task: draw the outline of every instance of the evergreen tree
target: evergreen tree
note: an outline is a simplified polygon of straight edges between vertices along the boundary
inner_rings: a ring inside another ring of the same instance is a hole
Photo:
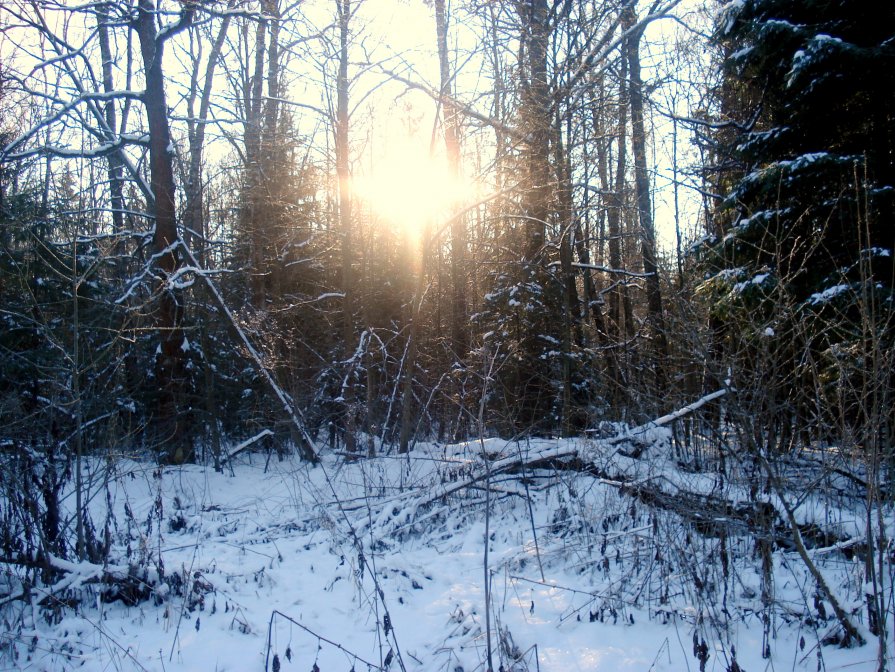
[[[853,386],[848,379],[867,365],[868,348],[892,347],[893,231],[892,215],[895,184],[895,127],[893,123],[893,92],[895,88],[895,10],[891,6],[835,0],[746,0],[731,4],[721,18],[720,41],[727,52],[726,75],[727,101],[758,100],[757,109],[724,110],[735,121],[718,137],[734,161],[727,165],[719,235],[702,249],[711,269],[705,288],[713,292],[715,316],[727,325],[728,345],[736,349],[746,368],[754,371],[757,358],[770,354],[779,367],[775,383],[818,391],[796,402],[791,392],[773,402],[792,418],[806,418],[805,400],[814,397],[831,411],[854,415],[856,399],[844,399],[840,390]]]

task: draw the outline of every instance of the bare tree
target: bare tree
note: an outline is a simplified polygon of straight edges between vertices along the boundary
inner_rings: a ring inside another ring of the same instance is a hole
[[[460,176],[460,157],[461,115],[453,99],[452,75],[448,45],[448,19],[444,0],[435,0],[436,35],[440,74],[441,105],[444,129],[444,139],[450,173],[457,180]],[[462,361],[466,354],[469,342],[466,297],[467,249],[466,219],[463,215],[452,219],[451,230],[451,275],[452,297],[451,330],[452,348],[454,356],[458,361]]]
[[[634,157],[635,185],[642,261],[646,280],[646,289],[651,337],[655,344],[653,362],[657,398],[662,399],[667,388],[667,371],[669,352],[663,310],[659,271],[656,255],[656,238],[652,210],[646,152],[646,134],[644,118],[644,98],[640,59],[640,40],[643,34],[643,27],[637,25],[637,18],[632,5],[622,12],[622,25],[627,34],[625,42],[625,55],[628,64],[632,135],[632,150]]]
[[[156,25],[157,7],[151,0],[139,0],[134,26],[139,39],[146,87],[144,97],[149,134],[150,173],[155,223],[153,238],[155,265],[159,272],[157,289],[158,299],[156,322],[161,341],[156,363],[160,396],[157,433],[163,458],[176,464],[194,459],[193,450],[186,438],[185,429],[179,416],[184,374],[183,368],[184,336],[182,328],[184,306],[173,279],[181,264],[180,239],[177,225],[172,143],[167,111],[163,57],[165,42],[192,23],[196,6],[185,5],[176,22],[159,30]]]

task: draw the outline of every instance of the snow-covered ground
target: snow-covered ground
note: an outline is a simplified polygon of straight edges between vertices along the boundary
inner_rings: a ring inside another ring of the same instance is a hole
[[[74,566],[68,595],[89,598],[76,607],[59,606],[53,619],[42,609],[23,609],[21,601],[7,602],[0,669],[202,671],[307,670],[487,670],[489,634],[493,669],[559,671],[700,671],[699,649],[705,641],[704,670],[744,670],[876,670],[876,639],[855,650],[817,644],[836,624],[819,614],[813,585],[796,553],[777,551],[773,557],[774,610],[763,609],[760,563],[748,537],[726,539],[732,565],[721,569],[719,538],[701,535],[672,512],[648,508],[607,478],[543,468],[475,480],[484,467],[481,444],[452,446],[418,446],[410,457],[391,455],[354,461],[327,453],[319,466],[244,452],[222,474],[200,466],[161,468],[149,463],[121,460],[90,505],[97,528],[102,528],[108,501],[115,514],[109,521],[119,565],[145,563],[166,580],[155,583],[151,597],[131,605],[97,600],[96,567]],[[863,565],[830,552],[816,556],[843,602],[859,606]],[[491,440],[484,445],[496,465],[524,451],[586,448],[565,441],[520,445]],[[490,612],[486,612],[485,574],[490,578]],[[655,462],[653,478],[671,479]],[[763,619],[769,613],[767,641]]]

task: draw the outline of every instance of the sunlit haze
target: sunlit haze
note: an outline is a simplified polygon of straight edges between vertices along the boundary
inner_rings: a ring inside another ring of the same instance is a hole
[[[452,175],[443,152],[431,151],[425,142],[415,136],[389,137],[387,147],[365,174],[355,175],[353,182],[354,195],[362,202],[368,204],[375,215],[385,223],[412,237],[418,237],[425,227],[437,224],[439,220],[449,215],[450,211],[468,201],[472,194],[473,186]]]

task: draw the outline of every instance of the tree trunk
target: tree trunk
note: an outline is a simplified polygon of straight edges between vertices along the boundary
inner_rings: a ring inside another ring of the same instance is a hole
[[[263,11],[268,20],[267,83],[267,98],[263,105],[261,128],[259,164],[259,196],[264,199],[259,215],[264,227],[264,272],[260,279],[264,288],[265,300],[281,297],[283,290],[280,284],[281,274],[275,261],[279,255],[282,227],[282,198],[279,191],[289,170],[284,160],[287,151],[279,131],[280,85],[280,13],[279,0],[265,0],[262,4]]]
[[[178,247],[180,243],[176,222],[175,189],[173,173],[173,150],[168,122],[162,62],[164,39],[159,38],[155,23],[156,9],[152,0],[139,0],[135,27],[139,38],[144,68],[146,87],[144,99],[150,140],[150,182],[155,201],[155,227],[153,243],[158,273],[158,305],[156,311],[156,325],[160,333],[161,342],[156,359],[156,373],[159,389],[156,429],[160,458],[165,462],[182,463],[195,458],[185,434],[185,420],[178,417],[179,403],[185,383],[183,370],[184,338],[182,328],[183,308],[179,294],[169,281],[180,265]],[[165,38],[188,26],[192,19],[194,8],[185,6],[176,29],[165,32]]]
[[[547,71],[548,22],[548,9],[546,0],[532,0],[519,8],[523,15],[524,37],[527,50],[527,71],[529,79],[522,92],[523,120],[528,136],[526,159],[527,180],[523,202],[526,232],[525,243],[525,261],[532,265],[540,262],[544,251],[546,223],[549,211],[550,193],[550,166],[549,161],[550,115],[549,87]]]
[[[626,60],[622,59],[620,77],[616,137],[616,170],[613,185],[609,184],[608,166],[603,159],[608,153],[604,145],[600,162],[601,182],[608,193],[606,222],[607,226],[609,263],[610,268],[618,270],[623,268],[622,255],[622,212],[625,204],[626,150],[627,104],[626,88],[624,81],[627,76]],[[618,355],[618,349],[621,345],[623,289],[621,282],[613,279],[614,287],[608,292],[609,304],[607,330],[610,347],[617,349],[607,359],[607,363],[614,372],[610,394],[610,404],[617,409],[623,400],[625,383],[627,374]]]
[[[204,188],[202,171],[205,134],[210,104],[214,74],[230,22],[230,16],[223,19],[207,60],[198,115],[194,123],[195,127],[190,136],[190,161],[187,182],[187,203],[184,215],[185,228],[191,232],[199,246],[192,246],[200,262],[204,262],[204,253],[207,234],[205,227],[203,205]],[[232,0],[228,6],[234,5]],[[194,116],[190,110],[190,117]]]
[[[336,168],[339,186],[339,222],[342,238],[343,341],[343,350],[346,359],[353,357],[355,336],[354,311],[354,282],[353,278],[354,242],[351,208],[349,159],[349,82],[348,78],[351,0],[337,0],[340,40],[335,138]],[[355,452],[357,448],[356,435],[356,394],[353,381],[354,369],[352,364],[347,379],[347,386],[343,393],[345,408],[344,426],[346,449],[350,452]]]
[[[204,210],[203,157],[206,127],[210,104],[214,74],[230,22],[230,17],[226,16],[222,21],[207,60],[199,107],[198,115],[194,117],[193,106],[199,63],[197,59],[189,105],[190,129],[189,135],[190,155],[187,182],[187,202],[184,214],[184,225],[187,240],[193,240],[192,245],[187,243],[201,266],[208,267],[206,248],[208,233],[205,225]],[[221,440],[218,422],[218,411],[214,372],[208,361],[210,342],[208,335],[208,319],[203,319],[199,328],[200,345],[206,361],[203,367],[203,380],[205,387],[203,397],[205,406],[207,435],[210,439],[215,471],[222,471],[221,454]],[[227,6],[232,7],[235,0],[230,0]]]
[[[410,444],[418,418],[414,412],[413,393],[413,379],[416,366],[420,330],[421,312],[426,285],[425,279],[427,270],[426,258],[429,245],[429,230],[428,225],[423,233],[421,247],[421,261],[416,280],[412,303],[409,311],[410,319],[408,338],[403,371],[402,386],[402,412],[399,439],[399,452],[403,454],[409,452]]]
[[[469,350],[469,330],[466,292],[467,272],[467,222],[465,216],[457,216],[451,223],[451,246],[450,269],[452,294],[451,299],[451,347],[454,363],[462,364]],[[444,0],[435,0],[436,34],[440,71],[441,97],[440,101],[444,123],[444,139],[451,178],[457,181],[460,176],[460,116],[452,97],[451,73],[447,42],[447,17]],[[465,433],[465,415],[461,415],[461,422],[453,430],[453,440],[460,440]],[[461,389],[455,389],[455,397],[461,398]],[[463,381],[459,379],[458,384],[462,386]]]
[[[576,218],[572,192],[571,167],[562,140],[561,120],[557,116],[554,132],[554,147],[558,187],[557,196],[561,227],[560,236],[560,265],[562,300],[561,346],[562,350],[562,406],[561,431],[563,436],[570,436],[572,428],[572,357],[573,329],[576,334],[576,340],[580,345],[581,339],[579,300],[573,267],[573,241],[577,228]]]
[[[597,171],[600,187],[602,206],[599,215],[597,236],[598,244],[598,261],[603,262],[605,236],[610,202],[608,195],[611,191],[608,174],[609,168],[607,126],[603,118],[606,99],[605,90],[605,78],[601,75],[597,84],[598,97],[592,113],[593,125],[597,156]],[[617,325],[615,325],[615,340],[610,334],[611,316],[608,322],[604,317],[602,305],[606,305],[598,284],[593,279],[589,270],[585,268],[584,283],[586,305],[590,307],[598,337],[598,342],[603,351],[607,378],[609,382],[608,401],[612,401],[618,382],[618,367],[615,346],[617,342]],[[590,264],[590,240],[589,235],[582,239],[578,251],[579,261],[583,264]],[[590,212],[590,208],[586,208],[586,212]]]
[[[629,69],[629,83],[632,133],[632,148],[635,170],[635,184],[642,256],[644,272],[647,276],[646,287],[650,336],[654,344],[652,361],[655,375],[655,397],[658,401],[659,410],[664,405],[662,401],[667,389],[667,370],[669,355],[656,253],[655,229],[652,214],[646,152],[646,138],[644,122],[644,108],[639,47],[642,29],[638,29],[631,32],[626,39],[625,47]],[[637,21],[632,7],[623,11],[622,24],[625,30],[632,28]]]
[[[252,302],[256,309],[261,310],[265,308],[266,301],[264,286],[265,266],[265,236],[262,205],[261,183],[262,179],[261,160],[262,104],[264,73],[264,56],[267,37],[267,20],[262,18],[257,23],[254,57],[254,65],[247,113],[245,142],[247,182],[247,200],[244,214],[246,226],[251,233],[250,251],[252,282]]]
[[[124,229],[123,209],[124,205],[123,191],[124,165],[121,155],[117,152],[111,152],[108,157],[108,175],[113,233],[120,237]],[[104,93],[111,94],[115,89],[112,68],[113,64],[108,31],[108,4],[102,4],[97,7],[97,19],[98,39],[102,63],[102,79]],[[116,112],[114,99],[108,99],[102,112],[107,126],[106,132],[109,140],[112,141],[117,128]],[[119,239],[115,242],[116,269],[119,279],[124,277],[123,255],[124,251],[123,241]]]
[[[523,358],[519,384],[519,411],[516,430],[524,432],[549,427],[554,397],[547,363],[543,358],[543,337],[556,330],[556,325],[547,313],[548,306],[547,293],[549,282],[544,264],[546,227],[551,205],[550,137],[551,133],[551,120],[547,66],[547,49],[549,40],[548,9],[546,0],[532,0],[517,6],[522,24],[525,59],[522,65],[527,76],[521,95],[521,124],[528,136],[524,150],[525,177],[522,181],[522,214],[524,221],[523,259],[521,285],[541,294],[533,303],[537,305],[524,313],[521,334]]]

